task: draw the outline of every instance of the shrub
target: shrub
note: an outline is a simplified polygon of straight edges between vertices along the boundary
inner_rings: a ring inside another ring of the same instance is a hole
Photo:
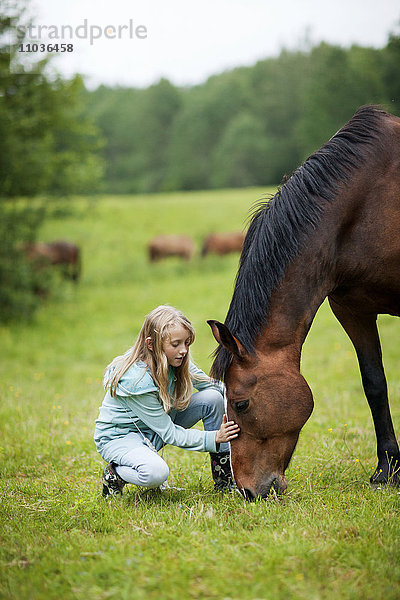
[[[42,297],[47,295],[50,288],[50,272],[46,269],[39,269],[37,265],[27,260],[25,251],[26,245],[35,241],[37,230],[44,217],[44,209],[39,207],[11,205],[3,202],[0,206],[0,321],[5,322],[17,319],[27,320],[31,318]]]

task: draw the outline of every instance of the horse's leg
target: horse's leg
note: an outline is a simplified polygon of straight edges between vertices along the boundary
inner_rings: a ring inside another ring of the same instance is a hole
[[[375,485],[383,483],[399,483],[400,456],[392,422],[388,399],[387,386],[382,359],[381,346],[376,321],[377,315],[362,315],[356,314],[344,306],[338,304],[333,299],[329,298],[330,305],[335,315],[349,336],[355,348],[358,358],[364,391],[370,407],[376,432],[377,444],[378,466],[370,481]]]
[[[77,283],[80,276],[81,266],[81,261],[80,252],[78,248],[75,254],[71,263],[72,269],[71,277],[74,282]]]

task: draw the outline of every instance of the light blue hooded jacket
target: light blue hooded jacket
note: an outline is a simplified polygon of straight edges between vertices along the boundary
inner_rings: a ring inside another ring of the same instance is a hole
[[[216,452],[216,431],[206,431],[194,429],[186,429],[174,423],[174,417],[177,411],[173,408],[169,413],[165,412],[155,383],[148,367],[144,362],[138,361],[125,372],[118,383],[116,397],[111,396],[109,389],[99,410],[99,416],[96,422],[94,438],[97,450],[101,454],[106,445],[123,437],[132,432],[139,432],[151,440],[157,451],[165,444],[173,445],[191,450],[212,452]],[[190,361],[189,369],[194,387],[199,391],[210,388],[218,390],[223,396],[224,388],[222,383],[211,379]],[[169,387],[173,391],[174,381],[172,368],[170,370],[170,380]],[[198,381],[196,375],[201,376],[206,381]],[[108,372],[104,379],[108,378]]]

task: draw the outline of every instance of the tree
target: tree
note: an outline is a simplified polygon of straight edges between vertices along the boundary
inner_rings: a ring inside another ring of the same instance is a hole
[[[113,89],[102,86],[88,95],[87,112],[95,116],[98,125],[107,141],[104,150],[107,165],[106,176],[106,191],[129,193],[148,191],[157,191],[162,189],[167,173],[167,149],[175,118],[181,107],[181,92],[168,81],[163,79],[144,90],[124,88]]]
[[[333,135],[354,113],[361,105],[384,102],[385,98],[380,67],[380,52],[371,48],[361,48],[356,46],[346,49],[322,43],[310,52],[310,67],[308,76],[305,80],[301,96],[301,114],[297,124],[297,134],[301,144],[302,160],[317,149]]]
[[[22,25],[24,17],[24,2],[8,3],[7,10],[0,15],[0,261],[0,320],[7,321],[13,318],[30,318],[38,305],[39,297],[48,294],[50,283],[50,276],[44,269],[38,270],[27,260],[25,250],[27,244],[34,242],[45,215],[44,206],[32,201],[27,203],[15,198],[19,196],[31,197],[41,194],[65,194],[93,191],[101,180],[101,161],[96,152],[99,147],[99,138],[96,128],[88,118],[82,116],[82,104],[83,83],[79,75],[67,82],[56,76],[46,76],[47,58],[34,64],[26,65],[19,60],[17,27]],[[10,39],[17,43],[9,45]]]
[[[78,75],[69,81],[63,81],[59,76],[49,77],[44,74],[49,62],[48,58],[27,66],[19,61],[18,46],[21,36],[16,44],[8,44],[8,40],[16,37],[17,26],[19,31],[24,29],[20,26],[24,16],[23,2],[9,6],[8,15],[0,15],[0,197],[31,196],[47,193],[58,194],[82,193],[96,190],[102,177],[102,162],[98,154],[100,143],[98,131],[89,118],[83,116],[82,104],[83,82]]]
[[[210,175],[213,169],[212,163],[214,150],[219,143],[229,122],[237,115],[248,108],[251,92],[247,84],[247,69],[242,68],[210,78],[205,84],[184,91],[182,109],[177,115],[171,135],[171,142],[168,148],[168,175],[165,187],[169,189],[204,189],[211,187]]]
[[[35,269],[31,263],[26,259],[23,249],[26,244],[34,241],[38,229],[43,219],[43,210],[31,206],[0,203],[0,321],[5,322],[12,320],[26,320],[30,319],[39,305],[41,299],[50,291],[51,279],[49,271],[44,269]]]
[[[309,53],[304,51],[291,51],[283,50],[278,57],[260,61],[250,70],[249,75],[251,94],[251,111],[258,119],[261,127],[257,136],[265,138],[268,142],[268,152],[266,160],[265,183],[272,185],[280,182],[285,174],[290,174],[301,162],[302,155],[296,129],[302,110],[300,98],[302,91],[310,66],[310,60]]]
[[[167,151],[176,116],[182,107],[182,99],[180,91],[164,78],[158,83],[144,91],[144,101],[143,122],[144,133],[142,137],[141,151],[146,156],[145,174],[141,177],[139,191],[155,191],[163,189],[165,180],[168,174]]]
[[[400,35],[393,33],[389,37],[388,44],[382,51],[382,63],[383,83],[385,87],[385,96],[392,112],[400,116]]]
[[[230,121],[213,153],[211,181],[212,187],[237,187],[261,185],[269,181],[270,175],[269,171],[268,158],[272,151],[269,145],[267,137],[260,135],[264,124],[247,111],[237,115]]]

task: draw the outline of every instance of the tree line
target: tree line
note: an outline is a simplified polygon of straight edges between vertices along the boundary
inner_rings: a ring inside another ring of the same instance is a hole
[[[86,108],[104,138],[103,155],[105,167],[103,191],[114,193],[133,193],[278,184],[285,174],[289,174],[326,141],[364,104],[381,104],[392,113],[400,115],[400,38],[392,33],[383,49],[355,46],[346,49],[324,43],[307,50],[282,51],[278,57],[260,61],[251,67],[243,67],[211,77],[203,84],[187,88],[179,88],[164,79],[146,89],[100,87],[93,92],[86,91]]]
[[[30,73],[18,62],[17,47],[6,47],[6,34],[17,29],[24,12],[16,9],[15,16],[0,16],[0,197],[48,195],[86,194],[98,192],[131,193],[279,184],[285,174],[289,174],[342,126],[361,105],[369,103],[382,105],[395,114],[400,114],[400,36],[391,34],[385,47],[380,49],[356,46],[344,48],[323,43],[309,49],[283,50],[278,57],[265,59],[250,67],[242,67],[211,77],[202,84],[186,88],[176,87],[165,78],[145,89],[100,86],[94,91],[87,90],[80,75],[67,80],[55,74],[46,75],[47,59],[38,62]]]

